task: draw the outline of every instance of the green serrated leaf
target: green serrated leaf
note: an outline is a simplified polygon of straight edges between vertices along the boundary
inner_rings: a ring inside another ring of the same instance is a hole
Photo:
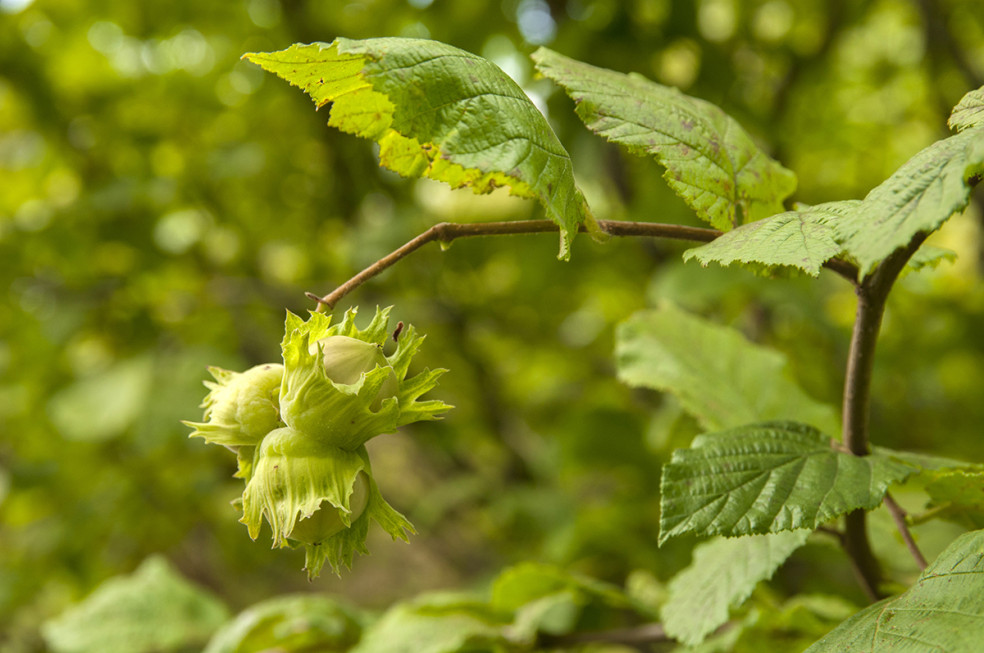
[[[250,606],[215,633],[202,653],[248,653],[264,651],[276,651],[280,653],[302,653],[317,651],[326,653],[347,651],[359,640],[361,633],[360,615],[351,608],[330,597],[309,594],[276,597]]]
[[[695,645],[728,620],[730,609],[739,607],[751,594],[755,586],[761,581],[769,579],[793,552],[805,543],[811,531],[798,530],[788,532],[732,538],[716,538],[695,547],[691,564],[671,580],[668,587],[668,598],[661,612],[661,619],[668,635],[688,645]]]
[[[957,132],[984,124],[984,86],[966,93],[952,111],[948,121],[948,126]]]
[[[836,237],[848,254],[858,261],[862,277],[866,275],[879,263],[895,251],[908,245],[917,233],[935,231],[950,217],[965,208],[969,200],[972,179],[984,173],[984,127],[976,127],[936,142],[915,155],[884,182],[872,190],[855,209],[834,223]]]
[[[55,653],[159,653],[198,649],[228,617],[228,610],[217,598],[186,580],[175,571],[165,559],[156,556],[147,559],[131,576],[110,578],[80,604],[44,624],[41,632],[48,647]]]
[[[783,213],[743,225],[702,246],[687,250],[683,256],[685,261],[695,258],[705,267],[712,261],[727,266],[735,262],[743,263],[757,271],[762,268],[770,272],[778,268],[789,267],[803,270],[815,278],[825,262],[840,253],[840,245],[835,241],[829,219],[842,215],[859,202],[855,200],[848,200],[828,203]]]
[[[366,629],[358,645],[351,649],[352,653],[456,653],[460,651],[479,651],[492,649],[507,642],[504,632],[506,621],[486,605],[472,598],[443,594],[433,594],[419,597],[410,602],[399,603],[389,610],[375,623]]]
[[[576,111],[588,128],[609,140],[623,145],[637,155],[653,155],[667,169],[664,178],[673,189],[703,220],[726,232],[739,224],[782,212],[782,201],[796,189],[796,176],[758,148],[737,122],[711,103],[682,94],[678,90],[652,82],[638,75],[628,75],[592,66],[563,56],[546,48],[541,48],[532,55],[538,71],[561,86],[576,103]]]
[[[834,448],[834,441],[812,426],[793,422],[768,422],[697,436],[690,449],[677,450],[663,470],[661,484],[660,544],[671,537],[684,534],[737,536],[816,527],[829,520],[856,509],[873,509],[879,505],[889,485],[900,482],[919,469],[878,453],[860,457]]]
[[[676,396],[685,410],[694,415],[706,430],[718,430],[764,420],[796,419],[811,423],[829,432],[839,430],[839,422],[834,409],[811,398],[803,392],[791,377],[785,357],[778,352],[750,342],[735,330],[714,324],[668,305],[660,310],[639,312],[618,326],[616,334],[616,360],[619,379],[627,384],[668,392]]]
[[[936,651],[952,653],[975,653],[981,650],[981,635],[984,631],[984,531],[974,531],[960,536],[924,571],[917,582],[900,596],[877,603],[856,614],[808,649],[806,653],[910,653]]]
[[[354,40],[339,38],[329,44],[294,45],[280,52],[247,54],[243,57],[308,92],[319,108],[331,103],[330,126],[380,143],[380,164],[406,177],[427,177],[448,183],[454,188],[467,187],[480,194],[505,186],[515,195],[539,199],[548,217],[561,227],[560,258],[568,259],[570,245],[581,224],[595,224],[581,191],[575,185],[571,159],[542,115],[515,82],[489,60],[445,44],[423,39],[393,38]]]

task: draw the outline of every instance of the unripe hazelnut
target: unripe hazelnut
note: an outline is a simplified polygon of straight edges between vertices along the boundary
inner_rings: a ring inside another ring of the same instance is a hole
[[[383,400],[397,395],[399,384],[393,368],[382,352],[381,345],[346,336],[335,335],[323,338],[310,346],[310,352],[315,355],[320,347],[326,375],[335,383],[350,385],[358,382],[363,375],[379,366],[390,370],[379,391],[370,406],[371,410],[378,411]]]
[[[339,509],[326,501],[322,501],[321,506],[308,518],[297,521],[289,535],[290,539],[309,545],[316,545],[348,527],[342,522]],[[369,496],[369,486],[366,473],[361,471],[356,478],[350,498],[350,509],[349,520],[350,524],[361,516],[366,508]]]

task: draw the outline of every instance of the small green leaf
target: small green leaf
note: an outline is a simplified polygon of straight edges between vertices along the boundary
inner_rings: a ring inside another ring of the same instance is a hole
[[[816,527],[829,520],[856,509],[873,509],[879,505],[889,485],[902,481],[919,469],[878,453],[860,457],[837,449],[833,440],[813,427],[793,422],[771,422],[743,426],[732,430],[698,436],[690,448],[675,451],[670,462],[662,468],[661,495],[660,544],[674,536],[691,533],[703,536],[719,534],[729,536],[756,534]]]
[[[984,528],[984,471],[979,468],[966,468],[962,469],[946,469],[923,472],[920,476],[925,482],[925,489],[931,500],[931,508],[941,508],[937,516],[974,528]]]
[[[639,155],[653,155],[666,169],[664,177],[673,190],[704,220],[725,232],[740,224],[781,212],[783,200],[795,190],[797,177],[758,148],[737,122],[711,103],[685,95],[673,88],[660,85],[635,74],[627,75],[576,61],[541,47],[532,55],[538,71],[561,86],[576,103],[576,111],[589,129]]]
[[[945,651],[949,653],[976,653],[981,650],[981,635],[984,631],[984,530],[962,534],[924,571],[917,582],[902,595],[872,605],[853,616],[808,649],[806,653],[910,653],[934,651]]]
[[[949,249],[935,247],[927,245],[922,245],[913,255],[907,263],[907,268],[911,271],[918,271],[924,269],[933,269],[945,262],[954,262],[957,258],[957,253]]]
[[[264,651],[276,651],[280,653],[302,653],[317,651],[326,653],[347,651],[359,640],[362,628],[359,613],[330,597],[310,594],[281,596],[252,605],[215,633],[202,653],[248,653]]]
[[[984,86],[966,93],[953,110],[948,120],[948,126],[957,132],[984,124]]]
[[[751,594],[755,586],[761,581],[769,579],[793,552],[805,543],[811,531],[799,530],[788,532],[732,538],[716,538],[695,547],[691,564],[671,580],[668,589],[669,596],[661,612],[661,619],[668,635],[688,645],[698,645],[709,634],[728,620],[730,609],[739,607]]]
[[[859,201],[853,200],[828,203],[783,213],[746,224],[726,233],[709,243],[686,251],[683,256],[685,261],[695,258],[705,267],[712,261],[727,266],[735,262],[743,263],[757,271],[761,269],[770,272],[782,267],[798,268],[816,277],[825,262],[840,253],[840,247],[833,237],[833,229],[829,224],[830,219],[844,214]]]
[[[150,557],[131,576],[110,578],[100,586],[80,604],[44,624],[42,633],[49,648],[55,653],[161,653],[198,649],[229,616],[226,607],[213,595],[183,579],[164,558]]]
[[[294,45],[284,51],[269,53],[249,53],[243,56],[308,93],[319,108],[331,103],[329,125],[380,144],[380,164],[406,177],[427,177],[448,183],[454,188],[467,187],[480,194],[505,185],[513,195],[539,199],[549,218],[561,227],[560,258],[568,258],[570,245],[581,224],[595,224],[581,191],[575,185],[571,159],[542,115],[515,82],[488,60],[445,44],[422,39],[378,38],[358,41],[340,38],[329,44]]]
[[[862,276],[866,275],[879,263],[895,251],[908,245],[917,233],[935,231],[950,217],[965,208],[969,200],[973,180],[984,172],[984,127],[976,127],[936,142],[915,155],[884,182],[872,190],[855,209],[833,224],[837,238],[848,254],[858,261]]]
[[[811,398],[803,392],[791,377],[785,356],[773,350],[750,342],[734,329],[716,325],[678,309],[668,306],[659,310],[639,312],[618,327],[616,334],[616,360],[619,379],[627,384],[668,392],[676,396],[685,410],[694,415],[706,430],[719,430],[758,421],[782,419],[796,419],[811,423],[829,432],[839,430],[839,422],[834,409]]]

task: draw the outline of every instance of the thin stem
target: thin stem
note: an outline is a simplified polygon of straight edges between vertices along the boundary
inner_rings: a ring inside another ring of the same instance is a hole
[[[887,492],[884,498],[884,503],[891,515],[902,538],[921,571],[926,569],[928,563],[915,542],[907,524],[905,511],[901,507]]]
[[[558,232],[559,226],[548,220],[531,220],[485,223],[438,223],[387,255],[374,262],[325,296],[320,297],[312,293],[306,293],[308,297],[318,302],[317,311],[330,310],[345,296],[369,280],[428,243],[436,241],[447,244],[457,239],[469,237],[545,233]],[[610,236],[629,237],[650,237],[701,242],[710,242],[722,234],[718,230],[659,223],[598,220],[598,225],[602,233]],[[857,282],[857,268],[849,262],[839,259],[831,259],[823,265],[852,282]],[[587,231],[582,224],[580,231]]]
[[[869,455],[869,437],[870,395],[875,349],[887,298],[896,279],[908,260],[925,239],[928,234],[918,233],[907,246],[892,253],[856,286],[858,305],[848,357],[843,398],[843,443],[851,453],[858,456]],[[866,528],[866,515],[862,509],[846,515],[843,545],[863,589],[871,600],[881,597],[878,588],[881,578],[881,570],[871,550]]]

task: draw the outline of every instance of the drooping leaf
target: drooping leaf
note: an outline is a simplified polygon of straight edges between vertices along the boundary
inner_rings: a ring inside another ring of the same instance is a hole
[[[653,155],[666,169],[664,177],[673,189],[701,218],[724,232],[740,224],[781,212],[783,200],[796,189],[796,176],[760,150],[737,122],[711,103],[685,95],[673,88],[657,84],[635,74],[627,75],[576,61],[541,47],[532,55],[538,71],[561,86],[576,103],[576,111],[589,129],[639,155]]]
[[[201,646],[228,617],[227,608],[214,596],[184,579],[162,557],[149,558],[130,576],[113,578],[105,582],[80,604],[44,624],[42,633],[50,650],[56,653],[161,653],[194,649]]]
[[[839,253],[840,247],[833,237],[833,228],[828,224],[831,217],[842,215],[858,202],[854,199],[823,204],[803,209],[786,212],[743,225],[702,246],[687,250],[683,256],[685,261],[695,258],[705,267],[712,261],[727,266],[735,262],[742,263],[756,271],[763,269],[768,272],[783,267],[798,268],[816,277],[825,262]]]
[[[814,427],[792,422],[766,422],[698,436],[690,448],[675,451],[670,462],[662,468],[661,491],[660,544],[671,537],[684,534],[736,536],[816,527],[831,519],[859,508],[872,509],[879,505],[889,485],[900,482],[919,469],[879,453],[858,457],[834,447],[835,442]]]
[[[330,597],[313,594],[301,594],[276,597],[250,606],[215,633],[202,653],[259,653],[265,651],[277,651],[281,653],[305,653],[317,650],[325,653],[347,651],[359,640],[362,628],[358,614],[351,608]]]
[[[848,253],[858,261],[862,277],[896,250],[906,246],[917,233],[934,231],[954,214],[962,210],[968,203],[972,186],[984,170],[984,127],[976,127],[936,142],[915,155],[884,182],[872,190],[856,208],[834,223],[837,239]]]
[[[965,94],[952,111],[948,121],[948,126],[957,132],[984,124],[984,87],[980,87]]]
[[[853,616],[808,649],[806,653],[920,653],[932,651],[945,651],[949,653],[975,653],[981,650],[981,635],[984,631],[984,530],[962,534],[924,571],[917,582],[900,596],[874,604]]]
[[[792,553],[806,542],[810,530],[799,530],[788,532],[732,538],[716,538],[695,547],[691,564],[671,580],[668,588],[669,596],[660,614],[667,634],[686,644],[695,645],[728,620],[730,609],[740,606],[750,595],[759,582],[770,578]]]
[[[329,125],[380,144],[380,164],[406,177],[427,177],[481,193],[506,185],[514,195],[539,199],[549,218],[561,227],[561,258],[569,257],[569,246],[581,223],[594,224],[583,195],[575,185],[570,157],[540,113],[517,84],[489,60],[445,44],[424,39],[380,38],[359,41],[339,38],[329,44],[294,45],[281,52],[247,54],[243,57],[306,91],[319,108],[331,103]]]
[[[839,425],[835,410],[807,396],[791,377],[785,357],[778,352],[749,342],[736,330],[714,324],[675,308],[667,306],[658,310],[639,312],[618,327],[616,334],[616,360],[619,379],[629,385],[649,388],[674,394],[685,409],[696,417],[706,430],[719,430],[759,421],[782,419],[795,419],[810,423],[828,432],[837,432]]]
[[[469,597],[441,594],[422,595],[412,601],[400,603],[391,608],[376,622],[364,630],[364,634],[358,645],[351,649],[352,653],[456,653],[460,651],[488,650],[507,641],[503,631],[508,621],[490,609],[488,605]]]

